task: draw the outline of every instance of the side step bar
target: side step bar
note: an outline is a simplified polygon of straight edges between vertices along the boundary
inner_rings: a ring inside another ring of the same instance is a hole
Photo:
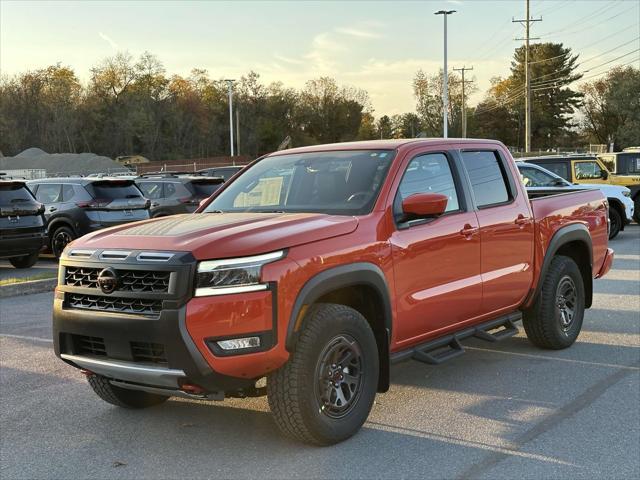
[[[396,363],[410,359],[433,365],[437,365],[466,353],[460,341],[469,337],[473,337],[490,342],[496,342],[517,335],[518,329],[514,323],[522,319],[522,312],[515,312],[467,329],[459,332],[441,337],[395,353],[390,356],[391,363]]]

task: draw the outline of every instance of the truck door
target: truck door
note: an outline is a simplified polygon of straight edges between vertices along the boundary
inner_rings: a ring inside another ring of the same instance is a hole
[[[465,200],[462,188],[462,179],[452,157],[444,153],[422,153],[412,158],[408,163],[398,186],[393,205],[395,228],[390,240],[392,251],[397,302],[398,325],[394,329],[394,339],[399,345],[415,343],[429,334],[474,317],[479,313],[482,291],[480,272],[480,237],[476,215]],[[445,193],[449,198],[445,214],[437,218],[404,221],[401,202],[413,193]]]
[[[515,175],[506,159],[496,150],[470,150],[461,152],[462,160],[468,175],[475,203],[480,230],[481,249],[482,303],[481,314],[487,314],[519,305],[528,293],[533,279],[533,239],[534,225],[528,199],[521,188],[517,187]]]

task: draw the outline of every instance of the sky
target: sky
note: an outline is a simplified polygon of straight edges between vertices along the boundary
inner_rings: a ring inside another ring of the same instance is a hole
[[[377,116],[415,111],[412,81],[418,69],[434,74],[443,65],[443,17],[434,15],[438,9],[457,10],[448,19],[448,46],[449,68],[473,67],[466,77],[474,80],[479,90],[469,100],[470,106],[480,101],[494,76],[508,76],[513,49],[522,43],[513,39],[524,36],[524,28],[511,20],[525,17],[525,0],[353,1],[75,1],[28,1],[0,0],[0,73],[10,75],[59,63],[72,67],[81,80],[87,81],[92,66],[119,51],[127,51],[135,57],[146,51],[153,53],[163,62],[168,74],[188,75],[192,68],[206,69],[213,78],[237,78],[253,69],[265,82],[280,81],[286,86],[301,88],[308,79],[332,75],[339,83],[367,89]],[[544,20],[532,24],[531,35],[543,41],[561,42],[581,55],[581,70],[590,70],[585,75],[596,75],[615,65],[630,63],[639,67],[638,52],[616,59],[640,47],[640,0],[531,0],[531,16]]]

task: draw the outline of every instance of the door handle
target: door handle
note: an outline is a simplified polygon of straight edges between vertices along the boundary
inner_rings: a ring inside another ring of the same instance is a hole
[[[527,218],[523,215],[521,214],[516,218],[515,223],[515,224],[520,226],[523,227],[531,223],[531,219],[529,218]]]
[[[479,229],[478,227],[473,227],[469,224],[465,224],[463,228],[461,229],[459,233],[469,239],[475,234],[478,233]]]
[[[55,212],[57,209],[57,208],[52,206],[52,207],[49,208],[50,213],[51,212]]]

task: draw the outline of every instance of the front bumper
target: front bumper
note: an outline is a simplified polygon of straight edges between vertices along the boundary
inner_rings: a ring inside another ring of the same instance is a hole
[[[278,315],[276,285],[272,282],[266,291],[193,298],[192,294],[196,260],[187,252],[167,252],[168,261],[152,257],[156,252],[112,250],[84,250],[79,248],[67,251],[61,260],[53,312],[54,352],[65,362],[121,382],[131,382],[141,386],[176,389],[185,384],[197,385],[208,392],[251,391],[257,379],[280,367],[289,355],[278,340],[277,321]],[[262,341],[260,347],[245,351],[223,352],[215,345],[218,340],[258,335]],[[118,289],[110,294],[103,293],[97,282],[98,273],[110,266],[123,280]],[[151,273],[162,277],[161,290],[140,289],[146,281],[154,281],[144,275]],[[162,355],[147,357],[139,356],[140,345],[149,350],[160,350]],[[133,291],[125,286],[134,276],[141,279]],[[99,348],[84,348],[83,342],[90,345],[97,344]],[[152,305],[146,311],[144,305]]]
[[[244,378],[236,378],[215,372],[205,360],[186,330],[185,307],[162,311],[158,318],[146,318],[136,315],[120,314],[64,308],[64,301],[60,293],[56,293],[53,316],[53,329],[54,347],[56,355],[69,364],[115,380],[141,385],[177,390],[184,384],[195,384],[210,392],[236,391],[253,387],[254,381]],[[156,364],[137,361],[131,346],[135,341],[163,346],[166,363]],[[76,338],[102,339],[105,351],[104,355],[88,354],[78,349]]]

